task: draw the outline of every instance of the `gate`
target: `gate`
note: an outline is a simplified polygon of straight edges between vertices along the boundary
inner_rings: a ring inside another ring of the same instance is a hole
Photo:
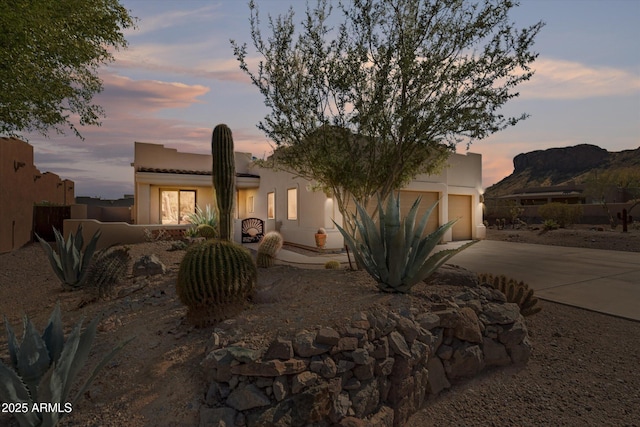
[[[66,219],[70,219],[70,206],[54,206],[34,205],[33,216],[33,239],[36,240],[35,233],[47,242],[55,241],[55,235],[53,230],[54,226],[58,231],[63,232],[63,221]]]

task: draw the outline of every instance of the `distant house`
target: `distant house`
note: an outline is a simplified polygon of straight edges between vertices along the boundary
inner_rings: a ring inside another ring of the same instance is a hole
[[[0,253],[7,252],[20,247],[32,240],[34,206],[35,204],[54,205],[70,205],[74,203],[74,182],[66,179],[61,179],[58,175],[48,172],[41,173],[34,164],[34,155],[33,146],[22,140],[15,138],[0,137]]]
[[[586,186],[577,184],[570,185],[537,187],[532,187],[516,190],[510,194],[498,197],[499,200],[510,200],[515,201],[515,204],[522,206],[543,205],[549,203],[556,202],[574,204],[584,204],[586,199],[584,192]]]
[[[341,223],[342,217],[334,200],[323,193],[311,189],[311,182],[288,173],[260,167],[254,163],[251,154],[236,152],[236,192],[234,239],[240,243],[243,239],[243,228],[254,227],[256,222],[260,224],[263,232],[279,230],[287,242],[307,246],[315,246],[314,235],[319,226],[327,230],[327,248],[340,248],[344,245],[342,237],[335,227],[332,220]],[[136,142],[134,153],[135,201],[133,214],[134,224],[178,224],[186,222],[186,216],[198,206],[214,205],[211,175],[212,162],[211,155],[185,153],[157,144]],[[482,239],[486,231],[482,221],[481,194],[481,155],[472,153],[464,155],[454,153],[449,160],[449,166],[437,175],[420,175],[400,191],[402,212],[406,213],[417,197],[422,196],[421,213],[437,200],[441,201],[432,215],[428,227],[430,232],[453,218],[460,219],[444,237],[444,241]]]

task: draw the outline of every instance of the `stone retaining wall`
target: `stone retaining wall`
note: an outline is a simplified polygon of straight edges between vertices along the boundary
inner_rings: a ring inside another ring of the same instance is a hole
[[[355,313],[349,325],[339,328],[326,328],[299,331],[294,337],[278,337],[265,348],[249,348],[231,343],[220,330],[213,334],[210,350],[201,364],[209,388],[205,405],[201,410],[201,426],[385,426],[400,426],[429,399],[462,379],[472,377],[488,367],[527,363],[530,352],[527,330],[517,304],[506,303],[503,293],[487,287],[467,288],[450,302],[437,305],[434,310],[424,313],[380,307],[370,311]]]

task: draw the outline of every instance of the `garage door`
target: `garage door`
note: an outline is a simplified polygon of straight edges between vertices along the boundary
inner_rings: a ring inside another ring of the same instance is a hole
[[[422,197],[416,218],[416,223],[421,217],[439,198],[439,193],[435,192],[402,191],[401,191],[400,192],[401,217],[403,218],[407,215],[417,197]],[[432,212],[423,235],[431,233],[437,229],[439,225],[439,209],[437,205]]]
[[[417,216],[416,223],[429,207],[431,207],[439,198],[439,193],[437,192],[400,191],[400,198],[401,220],[404,219],[407,215],[417,197],[422,197]],[[432,212],[424,232],[423,235],[426,235],[436,230],[439,225],[439,210],[437,206]],[[373,211],[377,208],[377,199],[373,198],[369,203],[366,211],[371,215]],[[377,222],[378,219],[376,214],[375,221]],[[350,211],[355,208],[350,206]],[[383,208],[387,207],[383,204]]]
[[[449,220],[459,218],[452,228],[452,241],[468,240],[472,240],[472,200],[471,196],[463,195],[448,195],[448,202]]]

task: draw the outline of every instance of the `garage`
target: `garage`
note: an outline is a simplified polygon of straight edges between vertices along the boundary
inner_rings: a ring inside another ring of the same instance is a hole
[[[401,216],[403,219],[407,215],[416,199],[421,196],[421,201],[416,218],[416,223],[432,205],[439,200],[439,192],[433,192],[407,191],[404,190],[400,192],[400,198]],[[431,233],[437,229],[439,225],[439,209],[436,205],[430,216],[425,229],[424,235]]]
[[[449,220],[459,218],[452,228],[452,241],[468,240],[472,240],[472,197],[468,195],[454,195],[450,194],[448,197],[448,202]]]

